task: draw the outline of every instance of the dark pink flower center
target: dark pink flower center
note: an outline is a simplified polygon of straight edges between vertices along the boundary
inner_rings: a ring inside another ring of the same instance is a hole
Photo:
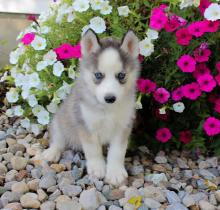
[[[184,66],[188,66],[189,64],[188,60],[187,62],[186,60],[183,64]]]
[[[159,95],[160,98],[163,98],[164,96],[163,92],[162,94],[161,92]]]
[[[210,128],[215,128],[216,127],[214,123],[210,123],[209,127],[210,125]]]
[[[193,92],[194,94],[195,90],[194,88],[190,88],[189,90],[192,94]]]

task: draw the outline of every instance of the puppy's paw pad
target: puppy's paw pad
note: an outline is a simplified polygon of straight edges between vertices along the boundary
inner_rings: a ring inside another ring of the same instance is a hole
[[[98,178],[104,178],[105,176],[106,166],[105,168],[105,163],[104,159],[103,161],[99,161],[92,160],[88,161],[87,162],[87,170],[88,174],[94,176]]]
[[[42,159],[47,161],[50,162],[58,162],[60,158],[61,153],[56,149],[55,149],[51,147],[52,148],[50,148],[46,150],[42,153],[42,157],[41,157]]]
[[[110,184],[115,186],[119,186],[125,183],[128,176],[126,169],[125,170],[124,166],[116,166],[112,167],[109,167],[107,170],[106,176],[105,178],[106,182]]]

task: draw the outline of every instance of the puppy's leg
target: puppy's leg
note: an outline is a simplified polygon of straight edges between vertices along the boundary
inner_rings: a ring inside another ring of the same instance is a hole
[[[42,155],[42,159],[43,159],[50,162],[57,162],[59,159],[61,155],[61,153],[65,148],[65,140],[61,130],[60,130],[58,125],[56,121],[55,120],[51,126],[50,133],[50,145],[48,149],[44,151]]]
[[[125,181],[128,176],[127,172],[124,166],[124,161],[127,147],[128,141],[128,137],[130,133],[130,129],[125,130],[127,131],[121,131],[114,136],[111,143],[110,142],[110,146],[107,159],[107,164],[106,181],[110,184],[117,186],[121,184]]]
[[[86,132],[81,129],[80,134],[81,143],[83,148],[84,153],[87,161],[87,171],[89,175],[93,175],[97,177],[98,178],[104,178],[105,174],[105,170],[106,170],[105,166],[105,162],[102,151],[102,146],[98,141],[97,135],[93,134],[90,137],[87,132]]]

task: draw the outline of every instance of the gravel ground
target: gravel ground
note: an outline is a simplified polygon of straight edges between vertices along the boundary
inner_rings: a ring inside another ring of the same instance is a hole
[[[134,152],[128,152],[126,160],[126,167],[129,174],[128,185],[117,188],[110,186],[102,180],[99,180],[94,177],[90,177],[86,174],[84,157],[82,153],[69,150],[64,152],[60,161],[56,164],[50,164],[44,163],[43,166],[32,160],[32,157],[48,145],[47,136],[47,132],[38,137],[24,131],[19,125],[19,119],[14,122],[10,122],[6,116],[0,115],[0,209],[9,210],[34,209],[49,210],[57,209],[60,210],[118,210],[122,209],[129,210],[146,210],[150,209],[157,210],[220,210],[220,191],[218,187],[220,183],[220,168],[217,157],[205,157],[201,155],[196,156],[186,151],[172,151],[168,154],[162,151],[155,155],[150,153],[147,147],[140,147]]]

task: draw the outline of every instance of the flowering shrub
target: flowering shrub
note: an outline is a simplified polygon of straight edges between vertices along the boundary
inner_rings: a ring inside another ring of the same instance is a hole
[[[37,19],[33,17],[29,18],[33,23],[17,37],[20,42],[17,49],[10,54],[11,70],[4,74],[0,81],[7,80],[11,87],[7,93],[6,97],[11,106],[6,113],[10,117],[23,115],[22,126],[37,134],[50,122],[51,114],[55,113],[59,104],[68,94],[78,74],[77,69],[78,61],[81,57],[79,41],[82,35],[91,27],[100,37],[112,36],[118,38],[122,38],[124,33],[130,28],[134,30],[139,37],[140,61],[142,65],[142,76],[137,82],[137,88],[139,92],[137,100],[138,120],[134,130],[134,136],[139,137],[151,145],[158,143],[162,146],[185,145],[189,147],[205,149],[207,145],[211,145],[216,151],[220,152],[220,88],[220,5],[214,1],[206,0],[139,1],[131,3],[127,0],[123,1],[91,0],[64,0],[59,3],[54,3],[49,11],[43,14]]]

